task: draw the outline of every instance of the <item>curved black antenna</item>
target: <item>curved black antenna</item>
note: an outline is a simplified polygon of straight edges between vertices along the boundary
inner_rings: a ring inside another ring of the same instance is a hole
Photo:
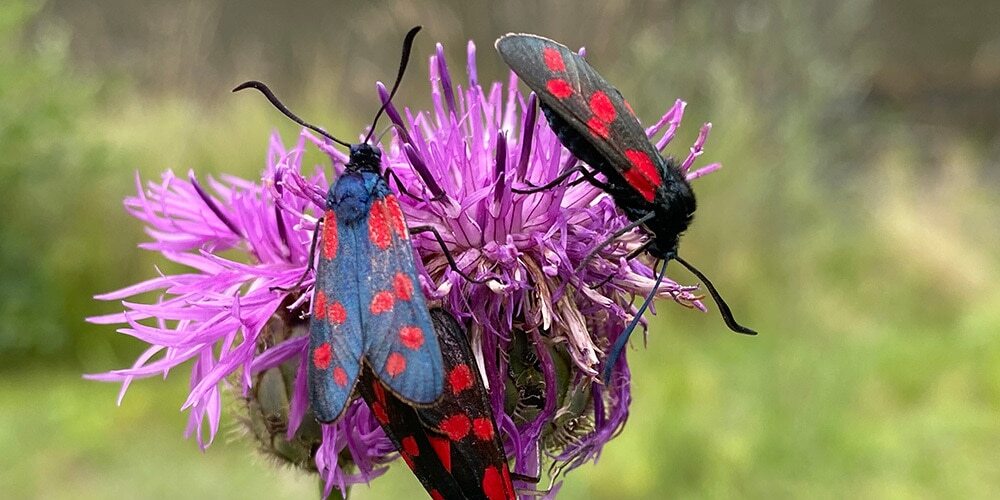
[[[367,143],[374,131],[380,117],[393,98],[400,84],[408,63],[413,42],[416,35],[422,28],[422,26],[414,26],[406,35],[404,39],[402,52],[399,69],[393,86],[388,97],[376,114],[368,133],[362,142]]]
[[[721,314],[727,326],[734,332],[750,335],[756,335],[757,331],[741,325],[735,320],[729,307],[718,292],[710,280],[705,275],[692,265],[684,260],[680,257],[675,255],[672,259],[677,261],[694,274],[697,278],[703,282],[719,308]]]
[[[387,133],[394,129],[398,129],[402,128],[394,123],[392,123],[384,129],[379,135],[375,137],[375,144],[379,144]]]
[[[630,336],[638,325],[645,311],[654,298],[662,281],[664,278],[669,260],[664,260],[661,268],[650,291],[646,297],[630,323],[623,331],[616,340],[605,360],[605,366],[603,371],[602,378],[605,384],[610,382],[611,374]]]
[[[243,83],[234,88],[231,92],[237,92],[248,88],[252,88],[258,90],[269,100],[271,104],[286,116],[298,124],[310,129],[335,142],[346,147],[350,148],[351,144],[336,138],[318,127],[308,123],[301,119],[288,109],[264,83],[252,80]]]

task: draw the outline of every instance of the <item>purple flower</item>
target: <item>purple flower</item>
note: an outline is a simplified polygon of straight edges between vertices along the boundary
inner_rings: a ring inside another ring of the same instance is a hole
[[[648,264],[624,258],[645,241],[646,235],[634,230],[603,250],[580,272],[574,271],[591,249],[629,222],[606,194],[586,183],[525,195],[512,193],[511,187],[544,183],[576,162],[538,115],[535,95],[523,96],[512,73],[507,84],[478,85],[474,44],[468,45],[468,86],[453,85],[440,44],[430,62],[433,110],[421,113],[389,106],[386,114],[398,126],[383,151],[383,166],[393,170],[410,196],[398,196],[409,224],[435,226],[465,274],[496,279],[485,284],[470,283],[449,267],[441,247],[427,234],[414,235],[425,293],[471,325],[469,333],[490,387],[493,407],[517,472],[533,474],[541,458],[566,471],[593,458],[625,423],[630,399],[630,374],[623,355],[608,387],[595,381],[606,350],[620,334],[637,309],[632,300],[648,293],[655,279]],[[192,173],[182,179],[167,171],[159,183],[137,184],[138,195],[125,200],[128,211],[145,223],[152,241],[141,245],[191,269],[185,274],[164,275],[96,298],[122,301],[125,312],[88,319],[95,323],[123,325],[118,330],[150,345],[131,367],[87,377],[122,383],[122,396],[132,379],[166,374],[177,365],[193,360],[190,392],[182,408],[190,411],[187,435],[194,433],[201,447],[209,445],[218,431],[224,386],[235,388],[247,402],[253,432],[292,443],[319,445],[314,456],[272,452],[303,467],[317,470],[329,488],[341,489],[379,476],[395,452],[362,401],[354,401],[336,424],[317,426],[310,415],[306,393],[306,325],[313,280],[310,273],[299,292],[284,293],[273,288],[294,286],[305,271],[309,246],[329,183],[322,167],[303,173],[301,161],[305,147],[317,147],[329,156],[335,171],[341,171],[347,155],[305,130],[291,149],[272,135],[262,183],[226,176],[200,183]],[[647,132],[661,150],[672,140],[686,106],[678,99]],[[657,296],[704,311],[695,288],[665,280]],[[701,152],[710,127],[707,123],[681,166],[688,170]],[[123,300],[153,291],[160,297],[151,303]],[[720,167],[712,164],[687,174],[691,180]],[[379,96],[387,100],[385,87],[378,85]]]

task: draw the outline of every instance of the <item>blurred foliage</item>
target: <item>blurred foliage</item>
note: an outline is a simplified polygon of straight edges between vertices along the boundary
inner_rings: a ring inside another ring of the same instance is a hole
[[[30,43],[20,39],[22,25],[34,14],[34,6],[15,0],[0,7],[0,181],[5,191],[0,203],[4,221],[0,229],[0,308],[6,325],[0,332],[0,358],[7,366],[26,356],[35,357],[57,355],[67,359],[87,341],[80,333],[82,318],[91,308],[81,296],[91,295],[102,286],[113,286],[112,271],[120,265],[118,259],[135,253],[98,234],[109,218],[124,222],[121,216],[106,218],[127,179],[109,184],[103,181],[112,178],[102,158],[107,148],[82,126],[82,120],[96,115],[95,85],[67,71],[68,33],[54,25],[47,26],[43,34]]]
[[[629,98],[642,117],[656,116],[678,96],[689,101],[687,120],[671,152],[684,155],[701,119],[716,124],[704,157],[727,168],[697,182],[700,210],[682,251],[715,279],[741,320],[763,333],[752,339],[726,334],[715,312],[703,315],[662,304],[649,332],[649,349],[631,349],[635,388],[632,419],[595,465],[569,473],[564,498],[987,497],[999,490],[1000,409],[1000,226],[1000,135],[997,131],[1000,39],[987,19],[996,6],[980,1],[959,9],[867,2],[610,2],[585,6],[569,1],[480,4],[454,1],[390,3],[308,1],[294,9],[261,0],[137,4],[123,0],[33,2],[10,0],[0,5],[0,204],[0,314],[0,364],[0,481],[12,497],[81,498],[263,497],[300,498],[314,493],[314,479],[269,467],[244,440],[221,439],[203,455],[182,438],[184,375],[135,383],[120,409],[113,408],[115,387],[79,381],[79,374],[129,365],[139,346],[81,318],[121,309],[89,297],[150,277],[163,260],[134,249],[143,229],[123,212],[120,200],[134,191],[134,170],[154,181],[164,169],[258,176],[271,126],[290,138],[295,130],[258,99],[230,97],[232,84],[251,77],[270,81],[301,114],[338,132],[360,127],[374,109],[373,80],[391,78],[401,32],[420,21],[428,26],[414,53],[425,58],[433,41],[443,41],[455,74],[461,74],[465,39],[477,41],[481,81],[506,76],[490,45],[497,34],[513,31],[539,32],[573,45],[587,44],[589,57]],[[415,480],[398,467],[389,478],[353,492],[361,498],[395,497],[416,491]],[[427,103],[426,67],[415,65],[398,100],[418,109]]]

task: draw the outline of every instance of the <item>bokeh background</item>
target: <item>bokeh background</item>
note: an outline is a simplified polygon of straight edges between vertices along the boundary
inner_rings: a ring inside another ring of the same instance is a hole
[[[372,82],[392,79],[403,32],[422,23],[414,64],[397,102],[424,109],[428,101],[426,58],[440,40],[459,75],[467,39],[479,44],[480,80],[507,78],[491,43],[508,31],[536,32],[588,50],[588,57],[649,121],[680,96],[690,103],[675,153],[683,153],[702,120],[716,124],[703,161],[721,161],[726,169],[696,182],[700,209],[683,251],[716,280],[740,319],[763,333],[752,340],[727,333],[716,313],[702,314],[664,304],[653,323],[647,349],[633,341],[635,395],[632,416],[623,434],[607,447],[599,462],[569,473],[564,498],[976,498],[1000,494],[1000,173],[1000,3],[984,0],[951,3],[928,0],[575,2],[372,2],[181,0],[172,2],[4,0],[0,5],[0,484],[9,498],[309,498],[318,495],[316,479],[270,465],[234,429],[203,454],[183,437],[185,375],[136,382],[120,407],[114,407],[117,386],[83,381],[80,374],[127,366],[141,346],[82,318],[119,309],[90,297],[153,276],[162,260],[136,249],[142,227],[125,215],[120,200],[134,191],[134,172],[153,179],[166,169],[257,177],[264,164],[267,135],[275,128],[290,139],[297,131],[258,97],[230,95],[233,84],[252,78],[270,82],[299,113],[346,136],[364,126],[377,104]],[[354,488],[355,499],[422,496],[406,469],[397,468],[369,488]]]

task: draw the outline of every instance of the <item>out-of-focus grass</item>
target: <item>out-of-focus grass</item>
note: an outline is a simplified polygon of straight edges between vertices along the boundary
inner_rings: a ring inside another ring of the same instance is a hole
[[[642,110],[666,104],[659,78],[658,64],[700,69],[670,77],[692,102],[681,145],[694,134],[697,118],[710,117],[717,123],[704,158],[725,163],[724,171],[697,182],[700,213],[681,250],[714,278],[741,319],[762,332],[756,339],[727,334],[715,312],[701,315],[662,303],[650,331],[648,349],[631,349],[635,388],[632,416],[623,434],[606,448],[599,464],[571,472],[562,491],[566,498],[743,497],[987,497],[1000,489],[996,452],[1000,447],[1000,322],[998,198],[983,145],[944,129],[932,138],[892,112],[851,107],[851,91],[868,76],[867,62],[852,59],[850,9],[822,21],[839,29],[820,33],[804,21],[786,23],[764,34],[744,33],[751,57],[704,28],[712,17],[694,7],[674,13],[691,32],[667,50],[652,37],[622,57],[640,60],[609,71],[628,95],[649,87],[632,101]],[[65,33],[53,28],[35,45],[17,45],[19,27],[32,18],[13,2],[0,7],[0,172],[6,192],[0,200],[3,331],[0,335],[0,483],[10,497],[81,498],[137,497],[144,498],[301,498],[316,495],[315,479],[275,468],[253,453],[247,440],[222,437],[203,455],[183,434],[184,373],[134,383],[121,408],[113,407],[117,387],[82,381],[79,374],[126,365],[139,346],[115,337],[109,328],[83,325],[82,316],[120,310],[116,304],[96,304],[88,296],[152,276],[161,260],[133,249],[142,232],[121,210],[120,199],[131,192],[134,170],[154,180],[165,167],[202,176],[223,172],[254,178],[263,166],[265,131],[276,125],[288,137],[295,131],[259,100],[239,95],[210,105],[168,95],[145,96],[126,81],[77,74],[68,66]],[[398,469],[354,493],[359,498],[403,497],[419,488],[407,471]],[[313,96],[310,117],[339,131],[363,120]],[[427,85],[411,74],[414,88]],[[230,413],[225,426],[237,428]]]
[[[4,411],[0,417],[0,449],[5,450],[0,465],[0,480],[5,486],[4,495],[9,498],[255,498],[303,498],[315,494],[316,484],[298,473],[272,467],[261,458],[255,457],[247,440],[223,437],[202,455],[194,442],[179,439],[185,424],[183,416],[177,411],[177,402],[183,399],[186,385],[183,380],[148,381],[131,389],[122,407],[114,409],[115,387],[81,380],[78,373],[57,370],[39,371],[5,375],[0,398]]]

